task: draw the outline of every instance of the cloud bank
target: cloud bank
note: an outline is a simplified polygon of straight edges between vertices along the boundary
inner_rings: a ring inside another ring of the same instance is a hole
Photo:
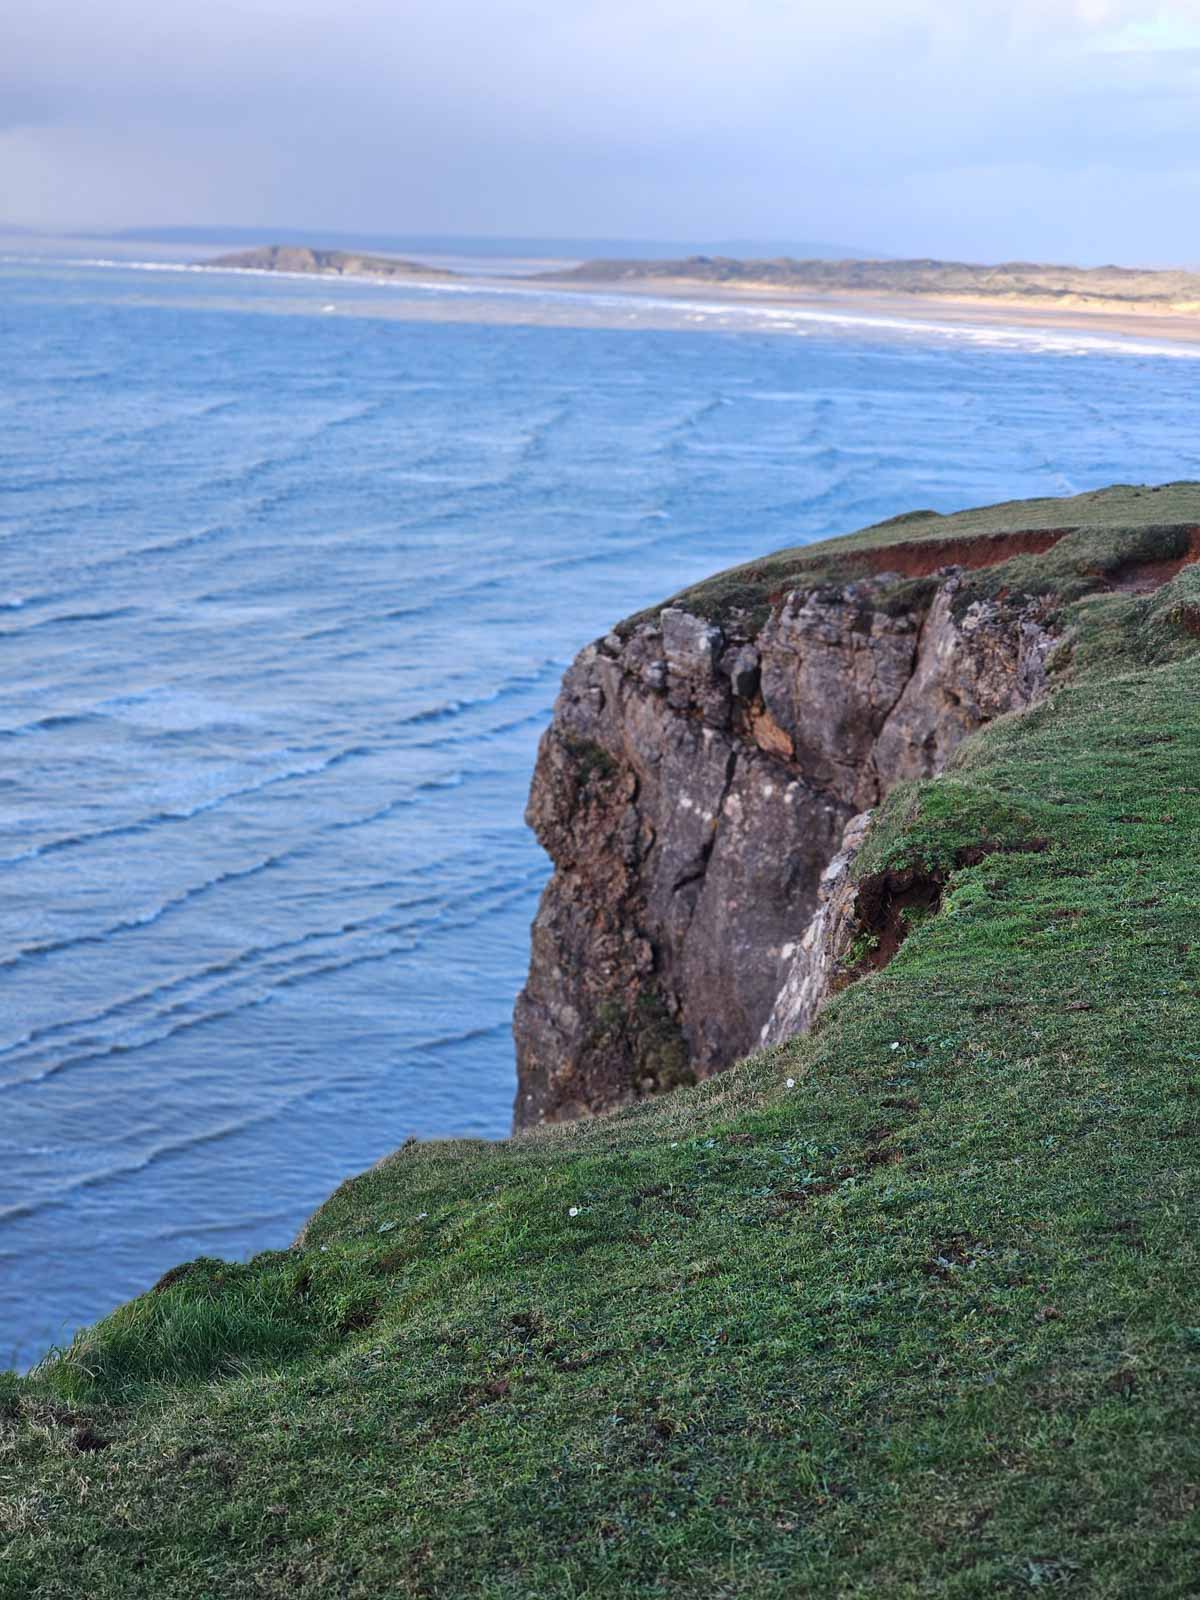
[[[525,0],[343,0],[157,0],[112,0],[102,9],[76,0],[25,0],[23,15],[0,22],[0,220],[57,228],[216,221],[348,230],[671,237],[841,238],[896,253],[1200,262],[1200,0],[1164,5],[1127,0],[846,0],[837,7],[785,0]]]

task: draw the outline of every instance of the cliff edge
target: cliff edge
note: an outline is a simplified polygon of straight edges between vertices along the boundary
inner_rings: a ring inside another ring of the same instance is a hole
[[[1200,612],[1200,484],[914,518],[757,562],[679,595],[582,653],[543,752],[532,809],[560,857],[542,918],[525,1018],[539,1046],[526,1079],[546,1117],[623,1102],[504,1141],[414,1141],[337,1188],[291,1245],[244,1261],[186,1261],[25,1376],[0,1373],[0,1600],[329,1600],[981,1600],[1053,1591],[1077,1600],[1184,1600],[1195,1595],[1200,1528]],[[786,1038],[716,1071],[765,1028]],[[613,1041],[603,1057],[572,1008]]]
[[[586,646],[568,672],[539,752],[526,818],[556,866],[533,925],[531,967],[513,1018],[518,1058],[517,1127],[578,1117],[708,1077],[759,1047],[803,1031],[854,963],[846,961],[855,936],[878,937],[830,904],[848,875],[873,809],[902,781],[930,778],[943,771],[964,738],[1000,716],[1028,708],[1048,693],[1064,598],[1090,591],[1150,589],[1200,552],[1200,495],[1181,486],[1152,492],[1127,489],[946,517],[924,512],[720,575]],[[1153,533],[1132,518],[1153,515]]]

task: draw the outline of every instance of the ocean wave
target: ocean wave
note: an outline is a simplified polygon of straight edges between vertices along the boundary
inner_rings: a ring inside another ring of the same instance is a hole
[[[428,1053],[435,1054],[479,1040],[496,1038],[509,1035],[512,1029],[511,1018],[505,1017],[502,1021],[489,1025],[471,1028],[438,1036],[433,1039],[413,1042],[406,1047],[407,1054]]]
[[[0,640],[20,640],[34,633],[47,629],[107,622],[139,615],[140,607],[126,606],[91,612],[70,612],[38,619],[21,628],[0,630]]]
[[[275,1120],[313,1091],[288,1095],[268,1110],[235,1118],[170,1139],[166,1139],[127,1160],[105,1168],[78,1175],[56,1185],[42,1193],[0,1208],[0,1224],[26,1218],[60,1207],[82,1192],[108,1186],[123,1179],[141,1174],[166,1159],[225,1140]]]
[[[522,466],[527,467],[536,461],[544,458],[554,435],[569,423],[577,413],[573,401],[566,401],[558,406],[541,420],[527,425],[519,447],[518,458]]]
[[[309,856],[319,847],[315,840],[323,836],[367,828],[421,803],[424,796],[461,787],[466,776],[460,771],[417,782],[412,791],[395,797],[383,805],[361,815],[329,821],[318,827],[314,842],[260,858],[245,867],[223,870],[136,916],[124,918],[94,930],[32,944],[0,959],[0,971],[12,970],[28,962],[66,953],[82,947],[106,945],[110,940],[129,933],[140,933],[211,895],[236,884],[242,884]],[[365,746],[358,752],[343,752],[343,758],[365,751]],[[19,1042],[26,1044],[32,1041],[28,1034]],[[1,1058],[9,1047],[0,1047]]]
[[[0,1085],[0,1095],[14,1093],[107,1060],[130,1058],[187,1034],[266,1004],[277,991],[416,951],[433,931],[464,931],[526,896],[545,879],[541,867],[504,886],[489,880],[455,895],[449,904],[442,895],[413,896],[370,917],[350,919],[335,927],[314,929],[296,937],[246,949],[109,1006],[90,1016],[33,1030],[0,1051],[15,1071]],[[104,1042],[95,1031],[115,1022],[128,1029],[139,1009],[148,1012],[141,1025],[154,1030],[141,1038],[125,1033]],[[345,949],[347,939],[385,941],[362,949]],[[243,993],[247,980],[254,980],[260,987]],[[398,922],[397,910],[407,913]]]
[[[419,782],[414,793],[397,796],[378,808],[362,815],[347,819],[339,819],[323,825],[323,832],[337,833],[358,830],[386,820],[405,810],[421,803],[421,796],[460,787],[465,782],[465,776],[461,771],[443,777]]]
[[[288,783],[299,782],[324,774],[354,760],[359,760],[374,753],[373,746],[359,745],[332,754],[308,767],[298,767],[271,774],[256,782],[241,785],[190,806],[168,810],[164,809],[128,822],[64,836],[32,846],[14,855],[0,858],[0,866],[14,866],[48,856],[115,840],[148,834],[158,829],[187,823],[201,816],[218,810],[234,801],[258,795]]]
[[[28,737],[39,733],[59,731],[72,727],[98,723],[105,720],[103,714],[93,710],[70,713],[52,713],[9,728],[0,728],[0,739],[12,739]]]
[[[411,727],[451,720],[460,717],[463,713],[498,704],[532,689],[540,688],[550,681],[556,682],[567,663],[561,661],[547,660],[528,672],[511,674],[492,689],[482,694],[449,699],[439,704],[423,708],[395,719],[396,727]]]
[[[294,852],[282,852],[261,859],[244,868],[224,871],[136,916],[119,920],[94,931],[72,935],[27,946],[0,960],[0,971],[15,968],[25,962],[63,953],[81,947],[107,944],[110,940],[127,932],[139,932],[154,926],[174,913],[231,884],[245,882],[283,864],[293,856]]]
[[[553,708],[550,702],[525,715],[490,726],[480,731],[459,731],[434,739],[413,742],[413,748],[433,750],[451,749],[464,746],[489,744],[512,733],[546,727]]]
[[[46,1046],[76,1048],[93,1042],[95,1030],[115,1021],[124,1026],[140,1012],[147,1012],[154,1022],[180,1014],[193,1004],[228,993],[228,978],[241,978],[261,963],[269,968],[281,954],[356,932],[388,930],[398,909],[412,911],[439,907],[442,898],[435,893],[415,896],[394,904],[372,918],[350,920],[330,929],[318,929],[271,944],[250,947],[117,1000],[82,1018],[76,1017],[30,1030],[0,1049],[0,1060],[12,1057],[28,1064],[32,1050],[44,1051]],[[48,1063],[49,1071],[37,1074],[37,1081],[90,1058],[85,1056]],[[0,1092],[8,1091],[33,1078],[0,1083]],[[71,1034],[79,1036],[71,1043]]]
[[[708,418],[719,413],[725,406],[732,403],[720,394],[709,397],[686,412],[666,428],[664,441],[658,446],[658,453],[669,453],[677,450],[686,443]]]

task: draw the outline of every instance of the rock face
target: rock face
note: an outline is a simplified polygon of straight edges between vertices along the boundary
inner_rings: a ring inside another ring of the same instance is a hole
[[[838,850],[822,875],[817,890],[817,907],[798,943],[758,1042],[764,1045],[776,1044],[809,1029],[822,1006],[834,991],[840,958],[845,954],[854,936],[856,889],[851,871],[869,828],[873,813],[869,810],[852,817],[845,830]]]
[[[844,884],[869,811],[897,780],[934,775],[964,736],[1001,713],[1027,706],[1043,692],[1050,636],[1037,601],[971,600],[958,569],[947,569],[915,599],[900,600],[896,574],[787,592],[757,631],[742,617],[718,626],[676,606],[585,648],[568,671],[540,751],[526,817],[556,866],[533,925],[531,973],[516,1006],[517,1127],[592,1113],[720,1071],[754,1048],[808,1027],[828,988],[828,951],[846,915]]]

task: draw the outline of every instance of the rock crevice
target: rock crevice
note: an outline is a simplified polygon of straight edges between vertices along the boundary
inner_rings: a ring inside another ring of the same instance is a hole
[[[518,1127],[592,1113],[717,1072],[751,1050],[808,1027],[829,989],[832,946],[841,935],[850,867],[869,812],[898,780],[936,775],[962,738],[999,714],[1028,706],[1044,692],[1051,636],[1041,601],[972,598],[959,569],[947,568],[917,596],[896,605],[897,573],[784,593],[756,631],[735,617],[719,626],[676,605],[584,649],[567,673],[540,750],[526,816],[556,867],[535,918],[530,976],[516,1006]]]

